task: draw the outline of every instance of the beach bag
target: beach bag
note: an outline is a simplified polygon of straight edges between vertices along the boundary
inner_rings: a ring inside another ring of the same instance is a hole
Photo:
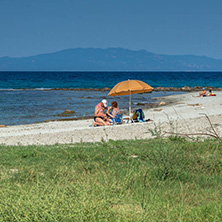
[[[132,118],[134,121],[141,122],[145,122],[145,117],[144,113],[142,109],[136,109],[133,114]]]

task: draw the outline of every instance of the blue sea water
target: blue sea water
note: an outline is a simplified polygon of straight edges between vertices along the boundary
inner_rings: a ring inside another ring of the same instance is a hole
[[[129,79],[139,79],[154,87],[162,86],[164,87],[203,86],[222,87],[222,72],[132,72],[0,72],[0,124],[10,125],[27,124],[49,120],[65,118],[57,116],[67,109],[75,111],[73,115],[67,118],[87,116],[93,115],[95,105],[103,98],[107,98],[109,103],[114,100],[118,102],[122,110],[128,109],[128,96],[116,97],[107,97],[108,91],[92,91],[46,90],[57,88],[111,88],[119,82]],[[152,97],[157,97],[165,95],[178,94],[182,92],[153,92],[146,94],[134,94],[132,97],[132,106],[136,107],[138,102],[143,103],[153,103]]]
[[[182,87],[187,85],[191,87],[198,86],[205,86],[222,87],[222,72],[0,72],[0,89],[22,89],[45,88],[102,88],[106,87],[111,88],[117,83],[129,79],[137,79],[141,80],[145,82],[153,87],[163,86],[164,87]]]

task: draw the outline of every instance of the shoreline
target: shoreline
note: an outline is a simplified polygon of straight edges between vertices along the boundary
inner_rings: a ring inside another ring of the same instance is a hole
[[[154,87],[153,90],[154,91],[158,92],[163,91],[172,92],[176,91],[181,92],[192,92],[201,91],[203,87],[207,90],[211,89],[214,91],[222,91],[222,88],[218,87],[208,86],[196,86],[192,87],[188,86],[180,87],[164,87],[160,86],[158,87]],[[27,90],[32,90],[51,91],[89,91],[100,91],[102,92],[109,91],[112,89],[110,88],[104,87],[106,88],[17,88],[19,89],[13,88],[14,89],[10,88],[9,89],[5,88],[0,89],[0,91],[6,91]],[[146,92],[149,93],[151,92]]]
[[[72,121],[85,120],[92,119],[95,117],[92,115],[76,117],[72,117],[68,114],[59,114],[56,116],[61,118],[49,119],[47,119],[42,121],[30,123],[25,124],[11,125],[6,125],[9,126],[15,126],[24,125],[37,124],[42,123],[55,122]],[[152,97],[154,98],[150,98],[156,102],[150,103],[137,103],[137,108],[141,108],[141,109],[145,110],[153,108],[158,108],[159,106],[159,100],[164,100],[165,104],[165,105],[169,105],[174,102],[170,100],[169,100],[164,97]],[[125,115],[128,115],[128,109],[124,109],[126,110],[122,110],[121,113]],[[70,112],[73,112],[69,110],[67,110]],[[64,113],[66,111],[65,109]],[[0,127],[1,129],[1,124]]]
[[[117,97],[113,98],[108,96],[108,92],[94,92],[58,91],[44,91],[40,90],[38,91],[14,91],[10,92],[6,91],[2,96],[4,103],[1,109],[2,111],[0,124],[3,124],[9,126],[17,125],[21,125],[54,121],[65,121],[80,120],[84,119],[93,118],[94,109],[95,105],[102,99],[107,99],[108,101],[115,100],[121,105],[121,112],[125,115],[128,111],[128,103],[129,99],[127,96],[123,97]],[[135,107],[145,109],[155,107],[157,107],[157,100],[153,97],[158,97],[175,94],[174,95],[183,93],[185,92],[155,92],[147,94],[138,94],[132,98],[132,107]],[[14,97],[18,95],[19,100],[17,101]],[[2,112],[5,110],[9,110],[9,113]],[[21,112],[17,112],[17,106],[20,111]],[[10,105],[14,102],[15,106]],[[30,104],[29,104],[25,101],[30,101]]]
[[[172,130],[177,133],[190,133],[205,132],[210,130],[210,125],[207,119],[203,114],[207,115],[220,136],[222,135],[222,104],[221,100],[222,96],[222,91],[215,91],[216,96],[212,97],[194,97],[198,94],[195,92],[156,98],[159,104],[163,101],[162,105],[158,105],[158,107],[143,109],[146,119],[150,119],[153,121],[142,123],[131,123],[119,125],[99,127],[91,127],[93,119],[58,121],[54,121],[31,124],[8,126],[0,129],[0,144],[11,145],[47,145],[72,143],[89,142],[99,142],[103,140],[107,141],[111,139],[114,140],[127,140],[142,139],[155,138],[152,134],[159,130],[163,132],[172,131]]]

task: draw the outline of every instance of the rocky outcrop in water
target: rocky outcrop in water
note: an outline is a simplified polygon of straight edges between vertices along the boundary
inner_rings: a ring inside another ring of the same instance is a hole
[[[201,91],[203,87],[203,86],[197,86],[193,87],[185,86],[180,88],[178,87],[156,87],[152,90],[155,91],[183,91],[188,92],[197,91]],[[110,88],[54,88],[49,90],[63,90],[70,91],[68,90],[81,91],[109,91],[112,89]],[[222,91],[222,88],[217,88],[210,86],[204,86],[207,91],[208,90],[211,89],[217,91]],[[148,93],[150,93],[149,91]]]
[[[57,116],[65,116],[63,117],[68,116],[69,116],[75,113],[75,111],[71,111],[67,109],[62,113]]]

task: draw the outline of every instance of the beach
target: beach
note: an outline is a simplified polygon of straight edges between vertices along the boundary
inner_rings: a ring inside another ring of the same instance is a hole
[[[197,133],[204,134],[208,133],[215,134],[213,128],[219,136],[222,136],[222,99],[222,91],[213,91],[217,96],[207,97],[197,97],[198,92],[194,92],[177,95],[156,98],[159,106],[155,108],[144,109],[145,118],[153,120],[142,123],[126,123],[118,125],[99,127],[91,127],[93,119],[66,121],[56,121],[22,125],[8,126],[0,128],[0,144],[11,145],[42,145],[65,144],[87,142],[98,142],[112,140],[128,140],[154,138],[159,135],[162,136],[167,136],[176,134],[193,134]],[[205,138],[205,135],[198,135]]]

